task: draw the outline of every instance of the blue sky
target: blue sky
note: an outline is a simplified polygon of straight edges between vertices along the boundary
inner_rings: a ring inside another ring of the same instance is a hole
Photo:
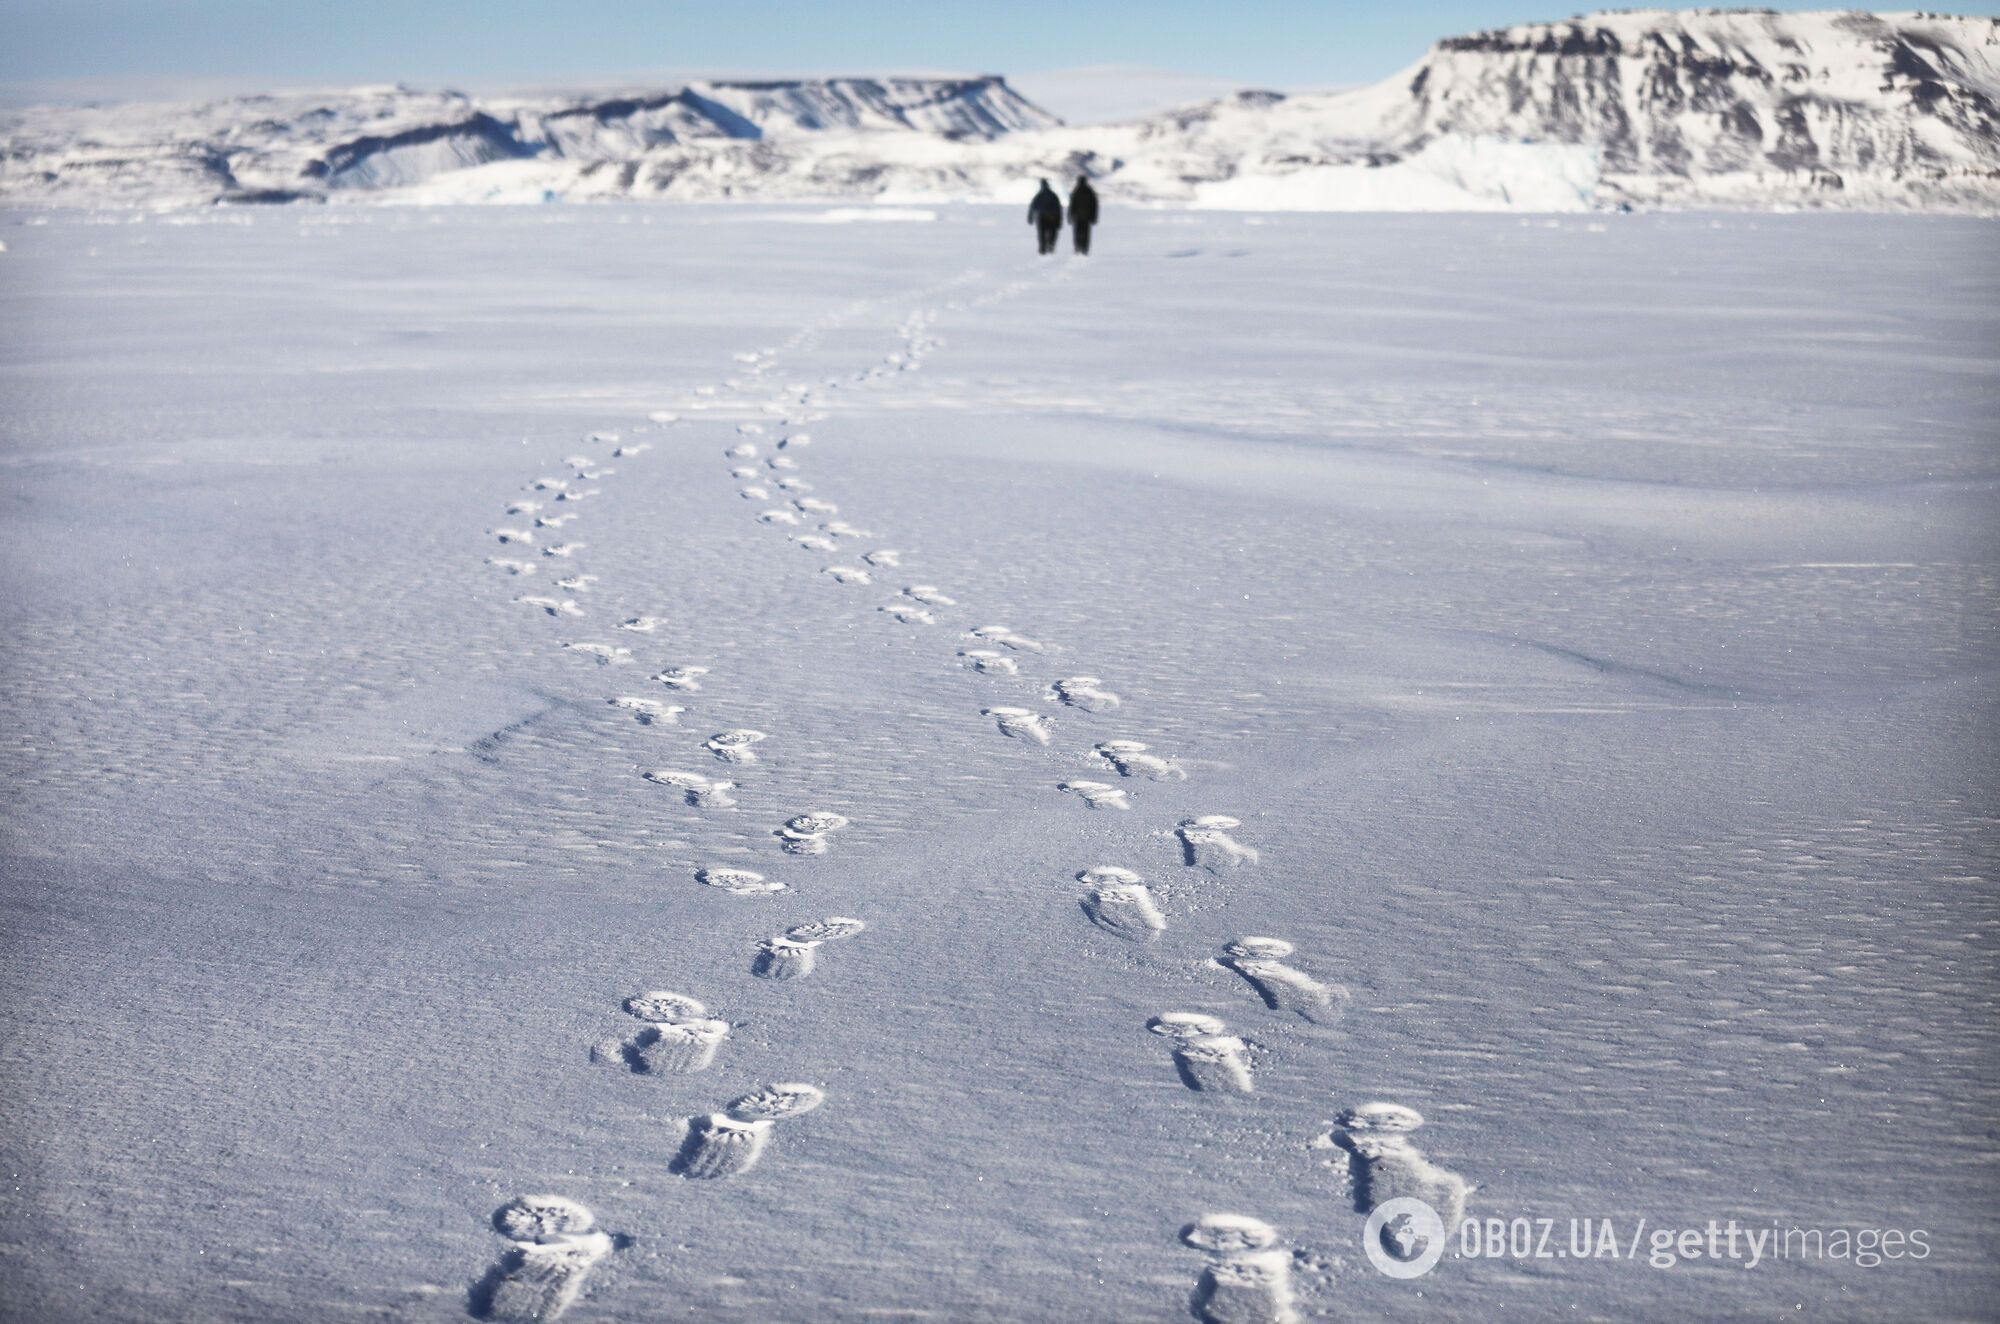
[[[1213,0],[1209,3],[1125,0],[985,0],[979,3],[895,0],[0,0],[0,83],[250,86],[402,81],[478,88],[627,78],[651,72],[869,73],[883,71],[988,71],[1014,74],[1097,65],[1140,65],[1210,75],[1243,85],[1305,88],[1374,80],[1414,60],[1436,36],[1518,22],[1568,17],[1577,0],[1291,0]],[[1827,3],[1764,1],[1780,9],[1834,7]]]

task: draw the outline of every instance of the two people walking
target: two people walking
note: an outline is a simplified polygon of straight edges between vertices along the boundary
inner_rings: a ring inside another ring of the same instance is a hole
[[[1029,208],[1028,221],[1037,228],[1040,254],[1054,254],[1065,214],[1062,202],[1044,178]],[[1072,229],[1074,251],[1079,255],[1089,255],[1091,230],[1098,220],[1098,201],[1094,190],[1086,178],[1079,177],[1069,197],[1068,216]]]

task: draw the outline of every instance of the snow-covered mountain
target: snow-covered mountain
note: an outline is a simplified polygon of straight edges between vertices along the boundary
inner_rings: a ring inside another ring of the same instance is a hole
[[[1643,201],[1821,200],[1849,191],[1866,203],[1994,202],[2000,198],[2000,20],[1911,14],[1720,12],[1639,12],[1600,14],[1568,23],[1528,25],[1441,41],[1408,79],[1407,134],[1411,140],[1470,134],[1594,144],[1599,149],[1608,191]]]
[[[640,95],[482,99],[381,87],[328,96],[249,97],[191,105],[32,109],[0,116],[0,196],[9,201],[164,204],[369,198],[418,202],[528,201],[556,198],[1015,200],[1032,177],[1090,174],[1110,196],[1139,203],[1316,210],[1493,207],[1557,210],[1616,205],[2000,210],[2000,20],[1913,14],[1627,11],[1445,39],[1411,68],[1366,89],[1300,96],[1250,92],[1120,124],[1069,128],[995,77],[706,82]]]
[[[726,152],[729,143],[774,145],[809,136],[825,140],[909,136],[943,144],[975,142],[1009,133],[1060,126],[1061,121],[1014,93],[1000,77],[952,79],[859,79],[703,82],[649,94],[567,98],[471,98],[456,92],[426,93],[398,85],[328,94],[260,95],[176,106],[126,105],[27,109],[0,117],[5,139],[0,188],[10,200],[121,202],[320,199],[345,192],[394,191],[501,162],[536,162],[564,187],[611,172],[626,190],[664,192],[640,184],[639,165],[662,166],[687,153]]]

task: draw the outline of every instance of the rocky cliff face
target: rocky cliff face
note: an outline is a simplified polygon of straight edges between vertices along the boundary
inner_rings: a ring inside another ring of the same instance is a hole
[[[0,201],[174,204],[379,197],[420,203],[616,197],[1017,201],[1036,176],[1091,174],[1109,198],[1153,203],[1307,209],[1497,207],[1543,210],[1615,205],[2000,210],[2000,19],[1846,13],[1626,11],[1447,38],[1405,72],[1372,87],[1301,97],[1254,91],[1121,125],[1068,128],[995,77],[706,82],[643,95],[495,100],[381,87],[332,96],[254,97],[180,107],[51,108],[0,116]]]
[[[1902,189],[1917,197],[1983,194],[1991,199],[2000,181],[2000,20],[1850,13],[1642,12],[1597,14],[1564,23],[1528,25],[1441,41],[1408,79],[1409,104],[1391,133],[1414,146],[1436,135],[1498,136],[1595,145],[1613,186],[1641,197],[1701,196],[1706,181],[1728,190],[1762,187],[1789,194],[1845,190],[1850,185],[1877,196]]]

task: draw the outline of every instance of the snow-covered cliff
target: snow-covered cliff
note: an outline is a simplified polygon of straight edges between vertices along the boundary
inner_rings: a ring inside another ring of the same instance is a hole
[[[1554,210],[1610,205],[2000,210],[2000,19],[1750,11],[1626,11],[1445,39],[1409,69],[1372,87],[1301,97],[1254,91],[1127,123],[1071,129],[994,77],[706,82],[641,95],[483,99],[382,87],[333,95],[242,98],[196,105],[34,109],[0,116],[0,198],[10,202],[188,204],[225,200],[523,201],[556,198],[1015,200],[1033,177],[1090,174],[1110,197],[1158,204],[1305,209],[1497,207]]]
[[[1009,133],[1058,126],[1061,121],[1019,96],[997,75],[954,79],[842,79],[695,83],[656,94],[569,98],[470,98],[458,93],[425,93],[400,86],[362,88],[334,94],[254,96],[175,106],[129,105],[37,108],[0,115],[0,193],[10,200],[98,202],[319,199],[338,192],[404,190],[441,176],[501,162],[535,161],[548,166],[552,187],[691,143],[719,152],[732,143],[780,143],[805,137],[916,136],[942,143],[970,143]]]
[[[2000,195],[2000,19],[1851,13],[1687,12],[1603,13],[1565,23],[1528,25],[1441,41],[1408,78],[1408,99],[1392,135],[1416,143],[1441,135],[1495,136],[1593,144],[1600,150],[1608,192],[1646,202],[1763,200],[1809,202],[1850,190],[1868,202],[1993,203]]]

